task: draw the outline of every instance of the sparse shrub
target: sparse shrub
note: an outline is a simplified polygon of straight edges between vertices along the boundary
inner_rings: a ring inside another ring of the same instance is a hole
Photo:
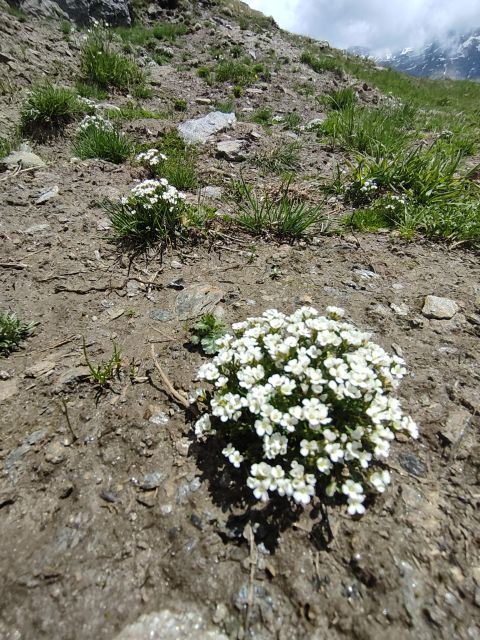
[[[232,332],[217,341],[218,355],[200,367],[198,379],[209,384],[207,389],[198,388],[196,395],[207,409],[195,424],[195,433],[200,439],[216,435],[226,443],[222,453],[235,468],[244,467],[248,470],[247,484],[257,500],[267,502],[273,493],[300,505],[310,504],[316,493],[344,497],[349,515],[364,514],[367,491],[383,493],[391,480],[386,464],[391,443],[398,431],[416,439],[419,431],[412,419],[403,413],[400,403],[392,393],[406,373],[405,363],[400,357],[389,355],[378,345],[370,341],[370,335],[343,321],[344,310],[328,306],[326,316],[321,316],[315,308],[303,307],[288,316],[272,308],[261,315],[233,325]]]
[[[75,155],[82,159],[95,158],[102,159],[117,164],[124,162],[133,153],[133,145],[129,138],[123,133],[117,130],[110,121],[100,116],[87,116],[78,127],[74,144],[74,151]]]
[[[89,36],[81,52],[80,65],[82,81],[103,89],[115,88],[121,91],[128,91],[139,96],[144,92],[146,79],[146,75],[140,68],[133,58],[128,57],[116,51],[112,39],[112,34],[103,29],[96,28]]]
[[[218,82],[229,82],[236,85],[244,86],[253,82],[256,77],[256,72],[252,66],[235,60],[224,60],[217,65],[215,72],[215,80]]]
[[[20,21],[18,22],[26,22],[27,18],[27,14],[19,7],[15,5],[6,3],[6,11],[11,15],[15,17]]]
[[[272,125],[272,121],[273,113],[272,109],[269,107],[262,107],[257,109],[252,116],[251,120],[256,123],[267,127]]]
[[[19,347],[21,343],[31,335],[34,329],[35,323],[26,323],[18,319],[14,313],[6,312],[0,312],[0,355],[6,355]]]
[[[202,315],[198,321],[192,326],[191,333],[190,343],[195,346],[200,346],[206,355],[211,355],[217,353],[218,351],[217,341],[226,333],[226,325],[212,313],[207,313]]]
[[[113,353],[107,362],[96,365],[92,364],[88,356],[86,348],[85,338],[83,338],[83,351],[86,364],[90,372],[90,381],[102,387],[107,387],[116,375],[119,375],[122,362],[121,359],[121,353],[115,341],[112,340],[113,348]]]
[[[257,196],[254,190],[242,180],[234,184],[235,196],[238,203],[238,215],[231,220],[245,230],[256,235],[273,236],[289,240],[295,240],[305,235],[313,226],[320,225],[324,231],[325,220],[321,206],[313,205],[305,201],[301,201],[291,193],[292,178],[290,177],[283,181],[277,194],[271,195],[267,193]]]
[[[76,82],[76,90],[79,96],[89,99],[104,100],[108,97],[108,92],[105,90],[98,87],[98,86],[82,82]]]
[[[197,73],[198,77],[203,78],[201,79],[209,80],[210,76],[210,70],[207,66],[202,66],[197,69]]]
[[[153,36],[157,39],[162,40],[166,40],[171,42],[175,42],[176,38],[179,36],[185,35],[188,31],[188,29],[186,25],[182,23],[174,23],[167,22],[163,23],[160,23],[154,26],[152,30]]]
[[[278,144],[278,145],[267,151],[256,155],[254,159],[254,163],[266,172],[275,173],[279,173],[292,172],[300,167],[300,151],[301,145],[297,142]]]
[[[85,103],[81,102],[72,90],[47,84],[34,88],[22,106],[20,114],[20,130],[23,135],[40,138],[47,137],[58,133],[68,124],[81,114],[92,110]]]
[[[182,99],[176,99],[174,103],[174,109],[177,111],[183,112],[187,110],[188,106],[188,105],[186,101]]]
[[[234,97],[239,98],[244,95],[244,89],[242,86],[238,85],[237,85],[233,87],[233,93]]]
[[[119,202],[105,201],[103,205],[105,210],[109,213],[113,229],[118,238],[132,241],[139,244],[145,245],[159,240],[163,241],[170,240],[175,242],[177,234],[181,230],[182,222],[187,210],[184,200],[184,196],[178,192],[176,188],[170,185],[166,179],[156,180],[145,180],[131,189],[129,195],[122,198]]]
[[[236,108],[236,105],[235,100],[231,99],[225,101],[216,103],[215,107],[217,111],[219,111],[225,113],[234,113]]]
[[[322,73],[326,71],[334,72],[339,75],[343,75],[344,67],[341,61],[335,57],[323,55],[316,56],[315,54],[309,51],[304,51],[301,56],[300,61],[308,66],[317,73]]]
[[[289,112],[283,116],[282,122],[285,128],[291,131],[296,131],[301,124],[302,120],[301,116],[295,112]]]

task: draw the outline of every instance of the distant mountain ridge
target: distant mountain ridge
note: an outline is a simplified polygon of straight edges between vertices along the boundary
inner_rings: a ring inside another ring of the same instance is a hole
[[[420,48],[406,48],[401,51],[382,57],[372,56],[380,65],[390,67],[409,74],[420,77],[461,79],[480,80],[480,27],[465,34],[450,34],[443,38],[427,44]],[[353,47],[349,51],[358,55],[370,55],[364,47]]]

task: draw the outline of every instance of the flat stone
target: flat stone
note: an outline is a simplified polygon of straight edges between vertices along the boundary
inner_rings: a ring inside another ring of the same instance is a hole
[[[210,105],[212,102],[212,100],[208,98],[201,97],[197,97],[195,101],[197,104],[204,105]]]
[[[58,185],[54,185],[54,186],[42,192],[35,202],[35,204],[41,204],[57,196],[59,192],[59,188]]]
[[[241,162],[245,160],[246,156],[242,152],[243,144],[244,144],[242,140],[228,140],[226,141],[222,141],[217,144],[217,157],[225,159],[231,162]]]
[[[424,477],[427,471],[425,465],[417,457],[417,456],[410,452],[403,452],[399,454],[399,461],[401,466],[409,473],[418,477]]]
[[[47,360],[43,360],[32,365],[26,369],[24,373],[27,378],[36,378],[54,369],[56,364],[55,362]]]
[[[175,305],[175,313],[179,320],[186,320],[195,318],[207,312],[211,312],[224,296],[224,292],[219,288],[209,285],[195,284],[186,288],[178,294]]]
[[[12,378],[5,380],[0,380],[0,403],[15,395],[18,391],[18,378]]]
[[[392,303],[391,302],[390,307],[395,314],[399,316],[405,317],[409,315],[409,307],[404,303],[396,304]]]
[[[58,379],[55,385],[55,389],[57,392],[63,388],[66,385],[83,380],[89,377],[90,371],[87,366],[78,366],[70,369],[61,374]]]
[[[137,621],[125,627],[121,633],[116,636],[113,640],[228,640],[228,637],[211,626],[204,615],[192,604],[187,611],[180,613],[173,612],[168,609],[140,616]],[[182,603],[184,607],[186,603]]]
[[[15,169],[18,165],[25,169],[31,169],[42,168],[46,166],[45,162],[37,155],[31,151],[27,145],[21,145],[20,150],[12,152],[7,156],[0,160],[0,165],[8,169]]]
[[[223,187],[217,186],[205,186],[200,191],[200,196],[209,199],[215,200],[219,199],[223,197],[224,191]]]
[[[41,224],[37,224],[33,225],[24,231],[28,234],[30,235],[34,235],[38,233],[42,233],[49,230],[51,226],[47,223],[43,223]]]
[[[422,313],[426,318],[441,319],[450,319],[458,312],[459,308],[458,304],[453,300],[447,298],[439,297],[432,295],[427,295],[422,309]]]
[[[139,482],[139,486],[142,490],[146,491],[150,491],[160,486],[164,479],[164,474],[158,472],[154,472],[145,475]]]
[[[453,445],[457,444],[462,438],[470,422],[471,418],[470,412],[463,408],[459,408],[449,413],[444,426],[440,429],[440,433],[443,438]]]
[[[177,129],[180,135],[185,142],[189,144],[204,143],[208,140],[211,135],[234,127],[236,123],[236,117],[234,113],[224,113],[219,111],[215,111],[205,116],[198,118],[188,120],[178,125]]]

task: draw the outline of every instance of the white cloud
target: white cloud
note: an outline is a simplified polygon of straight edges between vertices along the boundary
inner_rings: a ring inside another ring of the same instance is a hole
[[[251,6],[273,17],[284,28],[320,39],[327,40],[334,46],[345,48],[352,46],[365,46],[376,52],[401,49],[410,46],[418,46],[450,31],[468,31],[475,28],[480,28],[480,2],[474,0],[431,0],[247,0]]]

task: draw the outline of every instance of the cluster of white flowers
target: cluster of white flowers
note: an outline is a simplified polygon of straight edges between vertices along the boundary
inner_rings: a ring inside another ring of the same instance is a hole
[[[97,106],[94,100],[82,96],[78,96],[78,101],[83,104],[90,108],[96,109],[98,107]]]
[[[345,311],[329,306],[325,317],[312,307],[302,307],[290,316],[273,309],[266,311],[262,315],[233,325],[233,335],[228,334],[218,340],[219,352],[213,360],[201,365],[197,379],[209,382],[210,389],[196,389],[195,398],[205,401],[209,410],[196,421],[195,432],[199,438],[220,432],[231,441],[222,452],[235,467],[248,460],[251,465],[247,482],[258,500],[267,500],[270,492],[290,497],[298,504],[307,504],[315,493],[318,478],[326,479],[326,495],[343,494],[346,498],[350,515],[364,513],[365,491],[368,487],[381,493],[390,482],[390,474],[379,465],[388,457],[391,443],[398,430],[417,438],[419,430],[411,418],[403,414],[399,401],[390,394],[407,372],[402,358],[389,355],[379,346],[369,340],[369,335],[342,320]]]
[[[112,123],[107,119],[99,115],[86,115],[80,123],[77,128],[77,133],[81,133],[91,129],[94,129],[104,131],[113,131],[114,127]]]
[[[378,187],[374,179],[366,179],[363,183],[360,189],[360,191],[367,194],[371,194],[377,191]]]
[[[154,168],[158,166],[161,162],[166,160],[167,156],[160,152],[156,148],[152,148],[147,151],[139,153],[136,157],[137,162],[150,168]]]
[[[143,181],[132,188],[129,195],[121,198],[121,204],[134,215],[140,205],[147,210],[153,210],[159,206],[166,207],[173,212],[185,199],[185,195],[179,192],[176,188],[169,184],[165,177],[157,180],[149,179]]]
[[[387,198],[388,200],[384,207],[386,210],[395,211],[400,207],[404,207],[407,203],[406,197],[394,194],[388,194]]]

